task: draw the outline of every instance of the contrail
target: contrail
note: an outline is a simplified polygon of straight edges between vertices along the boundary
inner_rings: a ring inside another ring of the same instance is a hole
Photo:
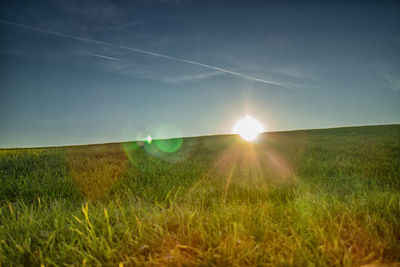
[[[203,67],[209,69],[215,70],[235,76],[246,79],[251,81],[260,82],[265,84],[277,86],[290,89],[295,89],[289,86],[285,85],[278,82],[262,79],[243,74],[237,72],[222,68],[182,58],[167,55],[145,50],[123,45],[119,45],[111,43],[93,39],[67,34],[59,32],[31,26],[23,24],[8,21],[0,20],[0,23],[17,27],[28,29],[34,31],[53,35],[66,38],[77,40],[85,42],[108,46],[111,47],[115,47],[126,50],[151,56],[163,58],[172,60],[184,63]],[[106,56],[96,55],[98,56],[111,59],[115,59]]]
[[[102,55],[98,54],[90,54],[93,56],[107,59],[112,60],[118,60],[116,61],[120,60],[120,59],[112,57]]]

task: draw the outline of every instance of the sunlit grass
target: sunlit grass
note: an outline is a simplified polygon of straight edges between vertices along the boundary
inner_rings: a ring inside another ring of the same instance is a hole
[[[155,143],[120,144],[50,149],[0,150],[0,262],[5,266],[22,265],[119,265],[150,265],[289,266],[333,266],[337,265],[356,266],[372,263],[395,262],[400,260],[400,126],[382,126],[265,134],[259,137],[260,143],[249,144],[234,136],[222,136],[184,139],[180,151],[170,154],[147,147]]]

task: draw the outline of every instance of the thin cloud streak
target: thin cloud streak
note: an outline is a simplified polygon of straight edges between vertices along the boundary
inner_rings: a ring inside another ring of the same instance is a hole
[[[120,45],[117,47],[135,52],[163,58],[172,60],[184,63],[195,65],[210,69],[215,70],[229,74],[246,79],[246,80],[255,81],[271,85],[282,87],[289,89],[295,89],[277,82],[265,80],[236,72],[229,70],[209,65],[197,62],[190,60],[184,59],[157,53],[131,47]]]
[[[117,58],[116,58],[103,55],[97,54],[90,54],[93,56],[106,59],[112,60],[116,60],[117,61],[121,59]]]
[[[87,38],[72,35],[44,29],[23,24],[0,20],[0,23],[4,24],[18,27],[28,29],[39,32],[50,34],[57,36],[73,39],[77,40],[91,43],[104,45],[109,46],[116,46],[112,44],[102,41],[95,40]]]
[[[0,20],[0,23],[13,26],[53,35],[61,37],[68,38],[80,41],[112,47],[116,47],[122,49],[147,55],[162,58],[168,59],[184,63],[203,67],[209,69],[215,70],[248,80],[276,86],[285,88],[290,89],[295,89],[295,88],[279,83],[280,82],[271,81],[254,77],[226,69],[190,60],[167,55],[145,50],[140,49],[123,45],[118,45],[98,40],[67,34],[59,32],[53,31],[18,23],[8,21]]]

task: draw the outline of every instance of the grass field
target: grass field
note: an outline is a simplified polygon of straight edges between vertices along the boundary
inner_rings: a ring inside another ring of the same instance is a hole
[[[41,266],[116,266],[167,265],[176,266],[199,265],[214,266],[358,266],[366,264],[400,262],[400,125],[392,125],[269,133],[260,136],[258,143],[246,143],[236,136],[216,136],[147,142],[36,149],[0,149],[0,261],[2,266]]]

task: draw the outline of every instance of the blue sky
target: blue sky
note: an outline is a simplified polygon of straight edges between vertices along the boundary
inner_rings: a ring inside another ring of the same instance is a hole
[[[258,119],[271,131],[357,125],[400,123],[400,5],[397,1],[324,2],[317,1],[235,1],[57,1],[2,1],[0,11],[0,147],[14,147],[98,143],[140,139],[150,134],[155,138],[230,133],[235,122],[248,114]],[[176,131],[162,132],[166,125],[172,125]]]

